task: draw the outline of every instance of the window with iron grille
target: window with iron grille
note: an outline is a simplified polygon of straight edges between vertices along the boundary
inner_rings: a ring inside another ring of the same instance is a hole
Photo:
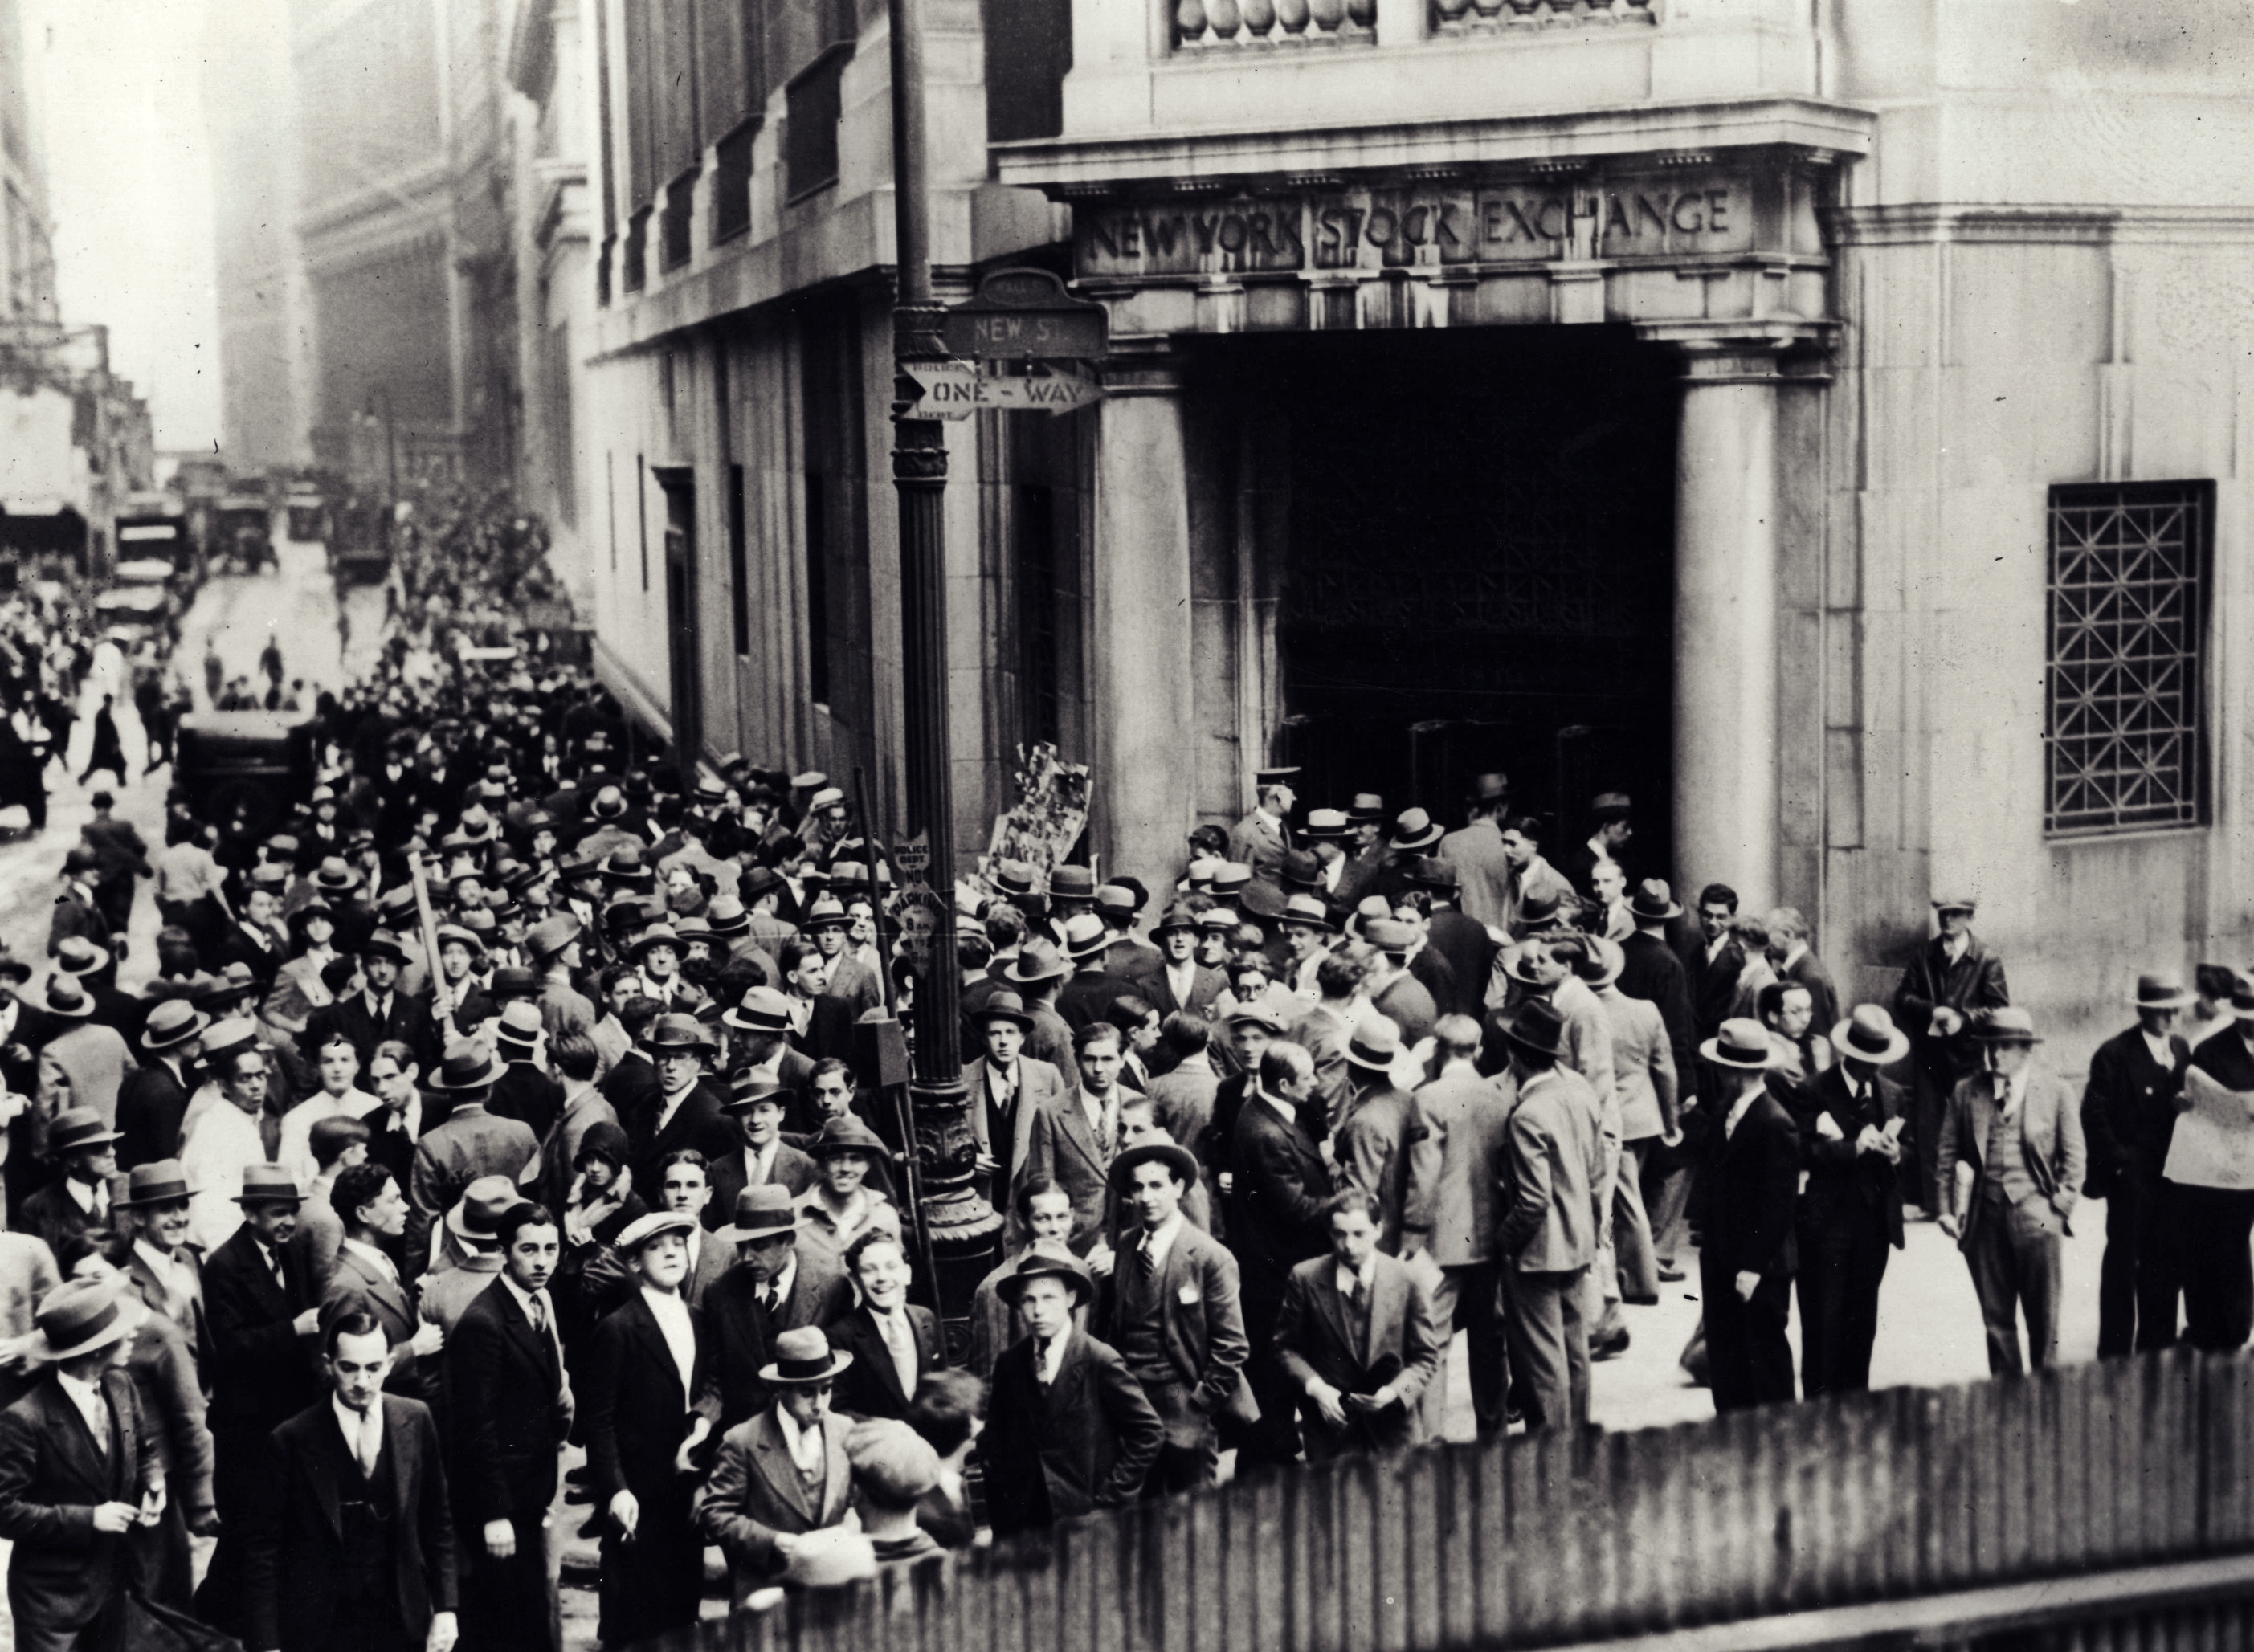
[[[2214,496],[2212,481],[2055,486],[2049,496],[2047,830],[2054,835],[2082,835],[2201,825],[2208,819],[2202,661]]]

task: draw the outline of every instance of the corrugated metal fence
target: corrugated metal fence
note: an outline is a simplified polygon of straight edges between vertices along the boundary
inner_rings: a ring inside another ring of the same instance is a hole
[[[2180,1351],[1943,1390],[1894,1389],[1735,1415],[1664,1431],[1524,1437],[1338,1463],[1084,1519],[1039,1544],[1012,1544],[677,1637],[669,1652],[1438,1652],[1437,1648],[1544,1647],[1894,1601],[2254,1551],[2254,1363]]]

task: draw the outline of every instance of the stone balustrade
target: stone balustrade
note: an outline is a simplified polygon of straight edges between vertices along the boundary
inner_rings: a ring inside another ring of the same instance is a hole
[[[1174,15],[1177,47],[1196,52],[1375,44],[1377,0],[1178,0]]]
[[[1656,21],[1656,0],[1431,0],[1431,26],[1436,37],[1460,37],[1512,33],[1537,29],[1619,24],[1650,24]]]

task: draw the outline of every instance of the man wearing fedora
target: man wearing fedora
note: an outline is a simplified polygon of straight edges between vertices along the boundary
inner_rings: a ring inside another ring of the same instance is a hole
[[[1934,1215],[1947,1208],[1954,1193],[1940,1174],[1938,1143],[1959,1083],[1982,1073],[1982,1046],[1972,1035],[1980,1014],[2011,1004],[2002,961],[1989,951],[1970,928],[1977,904],[1970,895],[1945,894],[1931,901],[1937,930],[1907,966],[1889,1006],[1896,1021],[1911,1038],[1916,1104],[1908,1131],[1914,1146],[1916,1180],[1905,1192]]]
[[[584,928],[580,920],[568,912],[558,912],[539,920],[528,928],[524,945],[533,968],[539,973],[541,984],[538,1004],[544,1030],[551,1039],[568,1030],[592,1031],[598,1017],[592,1001],[578,990],[573,980],[582,963],[581,942]]]
[[[1117,938],[1091,913],[1077,914],[1066,922],[1064,942],[1067,957],[1073,967],[1072,976],[1057,995],[1056,1011],[1075,1034],[1091,1024],[1104,1019],[1112,1003],[1121,996],[1136,991],[1138,983],[1110,972],[1107,967],[1109,952]]]
[[[745,1186],[732,1203],[732,1224],[712,1236],[734,1247],[735,1263],[708,1292],[703,1306],[711,1351],[708,1390],[717,1396],[718,1426],[726,1431],[766,1408],[775,1393],[761,1374],[772,1361],[776,1338],[788,1332],[831,1323],[850,1309],[854,1297],[838,1259],[798,1247],[801,1215],[787,1188],[772,1182]]]
[[[1413,1269],[1379,1249],[1377,1203],[1361,1188],[1348,1188],[1326,1201],[1333,1243],[1330,1254],[1301,1263],[1292,1271],[1276,1329],[1276,1345],[1284,1367],[1298,1388],[1301,1432],[1310,1463],[1329,1460],[1350,1451],[1382,1452],[1404,1449],[1433,1435],[1424,1425],[1424,1397],[1434,1382],[1447,1344],[1436,1329],[1424,1286]]]
[[[1001,1284],[1013,1270],[1023,1247],[1006,1255],[974,1289],[970,1310],[969,1368],[982,1384],[990,1382],[998,1359],[1021,1334],[1013,1310],[1001,1296]],[[1012,1200],[1012,1229],[1026,1235],[1025,1247],[1045,1245],[1064,1251],[1075,1249],[1070,1196],[1054,1180],[1020,1178]],[[1085,1310],[1077,1312],[1074,1319],[1085,1327]],[[1082,1250],[1096,1236],[1080,1236]]]
[[[2192,1051],[2175,1029],[2178,1017],[2195,998],[2177,971],[2156,971],[2139,976],[2133,1004],[2137,1023],[2103,1043],[2092,1055],[2080,1113],[2090,1162],[2083,1194],[2107,1204],[2106,1245],[2100,1272],[2098,1354],[2104,1359],[2172,1345],[2178,1319],[2176,1270],[2163,1256],[2158,1227],[2163,1178]]]
[[[1413,1235],[1404,1233],[1404,1214],[1413,1162],[1429,1150],[1432,1131],[1412,1096],[1395,1084],[1394,1071],[1404,1053],[1404,1033],[1390,1019],[1373,1008],[1356,1019],[1342,1054],[1351,1089],[1343,1116],[1334,1123],[1332,1139],[1337,1186],[1358,1186],[1373,1197],[1382,1213],[1380,1246],[1388,1255],[1413,1254],[1429,1241],[1429,1228]]]
[[[60,975],[50,977],[46,1010],[55,1030],[39,1054],[42,1074],[59,1073],[66,1082],[74,1104],[92,1109],[108,1124],[115,1120],[119,1087],[136,1068],[125,1038],[116,1027],[96,1020],[97,1006],[86,981]]]
[[[1908,1102],[1903,1091],[1881,1071],[1908,1054],[1910,1043],[1882,1006],[1866,1004],[1833,1026],[1829,1039],[1837,1061],[1810,1083],[1801,1131],[1806,1175],[1799,1216],[1797,1291],[1802,1324],[1802,1389],[1804,1396],[1867,1390],[1880,1291],[1891,1252],[1905,1245],[1899,1172]]]
[[[500,1175],[520,1185],[538,1174],[538,1139],[530,1128],[521,1121],[492,1115],[486,1104],[502,1069],[486,1045],[458,1040],[447,1047],[443,1061],[428,1082],[452,1106],[444,1120],[424,1132],[416,1144],[408,1192],[422,1220],[410,1223],[407,1243],[410,1262],[427,1254],[424,1245],[430,1223],[443,1218],[471,1183],[484,1176]]]
[[[1768,1028],[1750,1018],[1728,1018],[1699,1049],[1719,1081],[1718,1110],[1704,1167],[1704,1236],[1700,1253],[1702,1304],[1713,1400],[1718,1411],[1793,1400],[1796,1384],[1787,1334],[1792,1282],[1798,1263],[1796,1227],[1802,1158],[1799,1130],[1767,1084],[1771,1047]]]
[[[986,1429],[981,1438],[990,1519],[998,1539],[1102,1508],[1120,1507],[1137,1497],[1167,1438],[1166,1427],[1120,1354],[1075,1324],[1075,1311],[1094,1299],[1094,1284],[1086,1266],[1068,1252],[1043,1245],[1027,1250],[998,1287],[1026,1332],[996,1363]]]
[[[1253,1351],[1246,1372],[1262,1417],[1240,1447],[1240,1460],[1277,1466],[1292,1462],[1300,1447],[1294,1414],[1298,1390],[1273,1354],[1273,1334],[1292,1269],[1329,1249],[1326,1202],[1334,1191],[1331,1170],[1308,1119],[1317,1107],[1314,1060],[1299,1045],[1278,1040],[1266,1044],[1247,1080],[1242,1105],[1229,1123],[1222,1168],[1229,1176],[1226,1228],[1241,1269],[1241,1306]]]
[[[167,999],[151,1008],[140,1040],[144,1059],[119,1088],[116,1123],[120,1135],[117,1155],[120,1166],[129,1169],[153,1160],[174,1158],[181,1149],[180,1131],[190,1095],[187,1081],[190,1046],[209,1021],[184,999]]]
[[[902,1232],[902,1216],[887,1193],[890,1152],[883,1142],[859,1117],[849,1113],[828,1120],[807,1150],[821,1169],[819,1180],[794,1203],[799,1213],[798,1242],[802,1253],[816,1255],[842,1270],[846,1251],[864,1231]]]
[[[46,1370],[35,1385],[0,1415],[0,1536],[13,1544],[7,1574],[14,1645],[26,1652],[120,1652],[123,1646],[122,1605],[136,1572],[132,1533],[158,1519],[167,1497],[158,1444],[125,1369],[135,1332],[148,1312],[138,1298],[90,1279],[60,1286],[40,1303],[31,1354]]]
[[[457,1637],[457,1541],[438,1426],[427,1405],[385,1389],[394,1352],[383,1326],[370,1314],[346,1308],[325,1315],[321,1343],[327,1395],[272,1432],[273,1468],[247,1523],[245,1572],[249,1620],[243,1641],[250,1652],[449,1652]]]
[[[724,1099],[706,1072],[706,1061],[717,1046],[713,1036],[696,1015],[670,1011],[656,1017],[645,1040],[654,1060],[658,1082],[654,1106],[647,1110],[620,1108],[620,1116],[635,1152],[631,1166],[635,1186],[647,1198],[654,1198],[660,1180],[660,1167],[668,1153],[696,1150],[710,1160],[729,1151],[739,1137],[724,1115]]]
[[[80,846],[67,850],[60,874],[62,892],[55,900],[46,949],[49,957],[58,956],[65,939],[80,938],[97,948],[108,948],[113,931],[98,902],[96,892],[100,877],[98,862],[92,850]]]
[[[1513,1382],[1524,1393],[1529,1428],[1579,1426],[1587,1418],[1590,1351],[1586,1278],[1599,1254],[1598,1229],[1605,1214],[1599,1201],[1600,1108],[1595,1094],[1569,1064],[1564,1024],[1552,1004],[1538,998],[1520,1004],[1503,1032],[1508,1062],[1508,1116],[1497,1172],[1504,1198],[1495,1239]]]
[[[300,1044],[309,1056],[316,1056],[320,1044],[332,1030],[342,1031],[355,1046],[362,1071],[368,1071],[378,1045],[388,1041],[413,1043],[422,1027],[417,999],[400,988],[401,972],[410,961],[409,952],[396,934],[381,928],[371,934],[360,952],[361,990],[312,1012]]]
[[[1242,1369],[1250,1348],[1241,1309],[1238,1265],[1226,1248],[1186,1219],[1182,1199],[1199,1182],[1199,1163],[1187,1150],[1160,1138],[1137,1144],[1120,1153],[1113,1173],[1123,1180],[1137,1222],[1106,1282],[1099,1320],[1104,1338],[1132,1371],[1165,1426],[1165,1438],[1144,1488],[1146,1496],[1195,1489],[1214,1483],[1220,1445],[1217,1419],[1225,1413],[1250,1421],[1249,1395],[1242,1395]]]
[[[472,1182],[440,1226],[441,1242],[431,1270],[424,1276],[416,1292],[418,1318],[449,1339],[472,1302],[484,1292],[504,1265],[497,1227],[502,1216],[519,1204],[528,1202],[527,1193],[504,1177],[492,1176]],[[440,1403],[434,1406],[444,1422],[447,1407]]]
[[[805,1101],[815,1066],[814,1060],[792,1046],[789,1036],[792,1029],[791,1002],[779,988],[755,984],[744,990],[738,1005],[724,1012],[720,1018],[728,1046],[723,1065],[732,1077],[747,1070],[785,1092],[786,1128],[809,1133],[819,1125],[806,1110]]]
[[[1409,970],[1407,961],[1418,938],[1410,926],[1390,916],[1377,916],[1362,922],[1361,934],[1369,951],[1362,987],[1372,1011],[1393,1022],[1404,1042],[1412,1046],[1429,1036],[1440,1012],[1432,994]]]
[[[981,1156],[990,1166],[995,1199],[1007,1202],[1019,1171],[1028,1158],[1035,1115],[1068,1091],[1064,1074],[1053,1064],[1026,1053],[1025,1044],[1036,1024],[1018,991],[1004,987],[991,994],[977,1012],[975,1022],[984,1052],[967,1067],[962,1079],[970,1100],[969,1121]]]
[[[1466,801],[1467,824],[1438,840],[1438,856],[1456,867],[1464,912],[1481,925],[1498,931],[1506,928],[1512,904],[1512,869],[1502,843],[1502,822],[1508,811],[1510,793],[1507,777],[1498,772],[1476,776]]]
[[[2254,1218],[2254,976],[2234,970],[2229,1001],[2235,1026],[2204,1039],[2193,1053],[2163,1172],[2161,1225],[2163,1259],[2180,1283],[2184,1341],[2203,1352],[2230,1353],[2244,1347],[2254,1327],[2254,1262],[2250,1262],[2249,1237]],[[2172,1318],[2174,1284],[2167,1285]]]
[[[808,1153],[782,1139],[782,1126],[793,1098],[789,1092],[751,1067],[742,1067],[731,1075],[727,1116],[741,1138],[739,1145],[711,1160],[708,1167],[712,1195],[704,1217],[707,1227],[724,1228],[741,1192],[749,1186],[780,1185],[793,1200],[808,1191],[820,1177],[820,1166]]]
[[[147,1306],[178,1328],[199,1373],[210,1373],[213,1361],[200,1253],[187,1241],[191,1227],[190,1203],[193,1190],[178,1160],[164,1159],[135,1167],[126,1178],[125,1197],[112,1200],[112,1225],[119,1228],[118,1213],[128,1214],[133,1233],[131,1249],[120,1262],[125,1278]]]
[[[298,1221],[302,1190],[278,1165],[238,1166],[235,1195],[242,1214],[232,1236],[206,1256],[203,1275],[213,1357],[207,1372],[213,1397],[208,1419],[214,1443],[214,1498],[222,1524],[220,1540],[197,1599],[197,1612],[206,1622],[231,1632],[242,1621],[241,1536],[271,1461],[271,1431],[315,1402],[320,1389],[312,1354],[319,1307],[305,1260],[289,1248]]]
[[[13,1217],[13,1227],[39,1238],[59,1256],[68,1241],[91,1228],[107,1226],[108,1213],[108,1181],[116,1169],[115,1144],[118,1138],[93,1108],[74,1106],[57,1114],[48,1125],[48,1155],[58,1167],[52,1181],[24,1200]]]
[[[1210,1016],[1213,1006],[1228,988],[1224,974],[1197,962],[1198,915],[1186,906],[1176,905],[1166,909],[1154,932],[1161,955],[1158,967],[1147,976],[1144,994],[1163,1016],[1179,1012]]]
[[[693,1508],[701,1451],[717,1413],[717,1400],[709,1393],[710,1345],[704,1317],[679,1294],[687,1268],[686,1236],[694,1219],[673,1212],[651,1212],[620,1230],[615,1249],[634,1276],[634,1293],[596,1327],[578,1378],[596,1507],[602,1518],[600,1640],[614,1648],[696,1622],[702,1581],[702,1547],[695,1530]]]
[[[774,1397],[756,1414],[730,1427],[723,1437],[697,1516],[701,1536],[721,1548],[731,1565],[732,1608],[743,1610],[754,1591],[781,1581],[805,1533],[841,1525],[851,1508],[852,1477],[845,1445],[854,1421],[830,1410],[836,1379],[857,1362],[852,1352],[834,1349],[821,1328],[803,1326],[778,1332],[772,1356],[758,1375]]]
[[[1229,831],[1228,860],[1250,866],[1256,877],[1273,883],[1283,858],[1292,846],[1288,818],[1298,800],[1290,782],[1301,772],[1297,766],[1276,766],[1256,770],[1255,777],[1257,802],[1255,808]]]
[[[467,1304],[446,1341],[444,1362],[453,1425],[451,1487],[455,1501],[461,1559],[461,1614],[472,1647],[511,1648],[516,1652],[554,1652],[559,1642],[556,1593],[550,1566],[550,1510],[556,1491],[560,1456],[575,1412],[549,1286],[557,1265],[561,1235],[555,1216],[542,1206],[516,1199],[491,1216],[492,1238],[499,1249],[500,1269]]]
[[[2062,1081],[2036,1061],[2034,1047],[2041,1040],[2026,1010],[2007,1005],[1985,1012],[1969,1028],[1984,1068],[1958,1082],[1943,1116],[1936,1155],[1942,1224],[1966,1258],[1983,1315],[1992,1375],[2015,1375],[2056,1362],[2062,1244],[2084,1178],[2086,1154],[2079,1113]],[[2022,1360],[2019,1320],[2024,1311],[2028,1349]]]
[[[542,1059],[550,1035],[538,1004],[524,998],[505,1003],[491,1030],[496,1055],[506,1064],[487,1105],[490,1112],[527,1124],[536,1138],[544,1138],[563,1110],[563,1087],[546,1069]]]

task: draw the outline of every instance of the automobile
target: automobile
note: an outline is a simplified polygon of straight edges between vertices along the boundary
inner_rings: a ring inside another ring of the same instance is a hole
[[[217,553],[232,558],[238,572],[254,572],[265,564],[279,567],[271,538],[271,510],[265,499],[257,495],[228,495],[220,500],[214,520],[214,542]]]
[[[329,548],[334,577],[340,584],[380,584],[388,577],[391,562],[389,512],[380,501],[354,499],[332,513],[332,520]]]
[[[286,500],[287,536],[292,542],[301,543],[324,542],[329,536],[327,522],[328,507],[326,499],[318,493],[299,491],[291,493]]]
[[[314,720],[304,712],[261,711],[194,711],[180,718],[176,736],[175,782],[200,818],[217,823],[224,830],[240,810],[249,831],[261,837],[280,820],[286,800],[305,794],[314,775]]]

